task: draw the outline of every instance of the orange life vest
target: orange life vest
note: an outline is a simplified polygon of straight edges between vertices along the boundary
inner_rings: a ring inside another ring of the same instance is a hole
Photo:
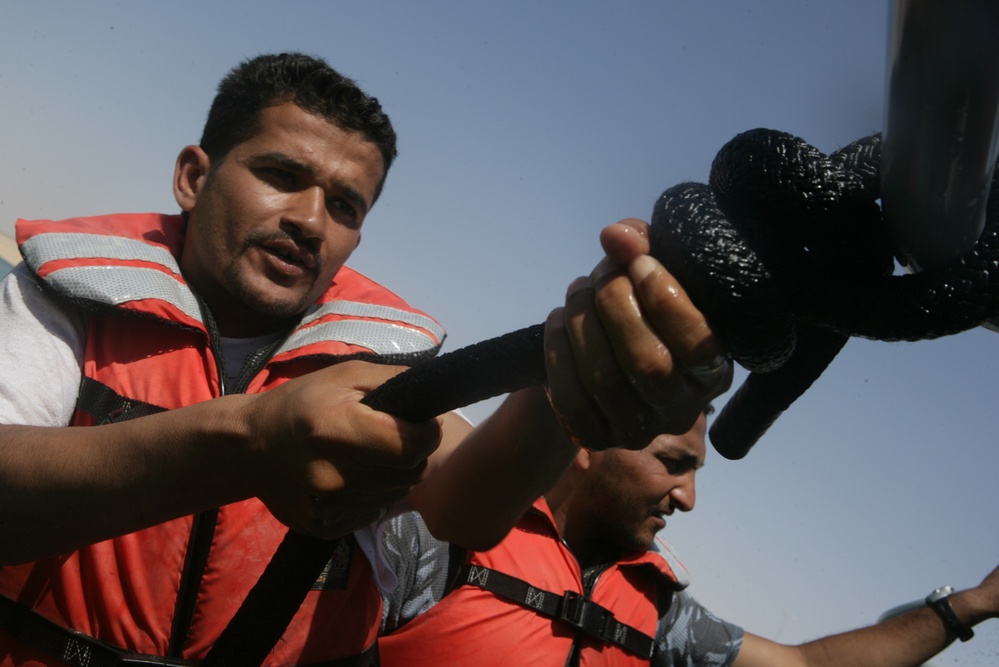
[[[339,272],[330,288],[308,309],[297,326],[260,365],[245,388],[227,388],[198,301],[181,276],[177,260],[184,238],[180,216],[130,214],[61,221],[18,221],[18,241],[27,264],[46,285],[89,312],[81,395],[72,423],[83,426],[186,406],[234,391],[261,392],[309,372],[348,358],[410,364],[436,354],[445,335],[438,323],[380,285],[345,267]],[[287,531],[256,498],[196,516],[187,516],[37,563],[0,567],[0,592],[55,623],[136,653],[203,659],[267,564]],[[265,663],[273,666],[318,664],[359,653],[374,643],[381,614],[381,603],[367,560],[350,537],[341,546]],[[0,664],[64,664],[0,633]]]
[[[660,614],[660,601],[681,585],[671,566],[657,553],[631,554],[586,578],[577,561],[561,539],[548,505],[541,498],[499,545],[489,551],[468,553],[456,588],[435,605],[394,632],[379,639],[378,646],[382,667],[431,667],[437,665],[468,667],[489,664],[548,667],[566,664],[571,652],[578,651],[579,665],[648,665]]]

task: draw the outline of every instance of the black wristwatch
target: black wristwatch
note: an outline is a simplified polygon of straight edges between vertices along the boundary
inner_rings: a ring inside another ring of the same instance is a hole
[[[947,598],[955,592],[952,586],[944,586],[935,590],[927,596],[925,601],[927,605],[934,609],[944,622],[945,626],[963,642],[970,640],[974,635],[973,630],[959,619]]]

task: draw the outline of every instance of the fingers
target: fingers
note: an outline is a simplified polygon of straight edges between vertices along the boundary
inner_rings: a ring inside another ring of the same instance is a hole
[[[394,504],[404,499],[406,494],[394,492],[381,494],[338,494],[329,496],[313,495],[310,499],[310,509],[311,519],[304,531],[322,539],[334,539],[375,522],[384,516]]]
[[[285,511],[283,507],[268,507],[272,514],[280,521],[294,531],[324,539],[334,539],[360,529],[384,517],[396,503],[405,498],[405,494],[393,493],[367,495],[335,494],[326,496],[317,494],[302,497],[291,511]]]
[[[655,402],[688,396],[697,401],[709,400],[727,390],[731,381],[732,369],[722,346],[703,315],[692,303],[680,284],[652,257],[644,254],[628,266],[628,281],[618,280],[615,284],[619,291],[634,290],[634,295],[603,293],[598,300],[598,308],[605,321],[613,322],[610,329],[616,349],[628,372],[635,373],[639,379],[638,388],[648,400]],[[622,312],[616,304],[622,298],[635,299],[641,304],[640,315],[636,320],[621,316]],[[656,351],[650,358],[650,350]]]
[[[557,419],[571,439],[579,445],[591,449],[601,449],[607,447],[612,437],[611,430],[599,407],[591,397],[592,392],[582,381],[583,374],[577,371],[576,360],[566,322],[564,308],[553,310],[545,324],[545,355],[547,383],[546,390]],[[577,285],[577,290],[588,288]]]
[[[341,446],[344,440],[358,444],[344,453],[329,452],[331,456],[348,459],[359,466],[392,468],[402,470],[408,470],[424,464],[426,459],[439,447],[443,433],[442,423],[439,418],[422,422],[410,422],[372,409],[358,403],[357,408],[363,412],[356,421],[348,424],[331,421],[326,424]]]
[[[281,400],[275,411],[287,413],[290,433],[279,430],[269,436],[273,442],[298,442],[307,456],[358,465],[410,469],[421,464],[439,445],[442,435],[441,420],[435,419],[419,422],[410,422],[373,409],[360,402],[366,394],[406,368],[353,361],[336,365],[289,382],[270,393]]]
[[[252,493],[261,499],[278,519],[295,530],[328,537],[347,532],[376,518],[378,510],[405,497],[413,485],[420,481],[427,464],[427,457],[436,450],[442,439],[442,423],[438,419],[412,423],[375,410],[360,402],[367,390],[375,388],[402,369],[359,362],[346,362],[291,381],[259,396],[249,432],[256,434],[254,477],[257,483]]]
[[[729,388],[733,370],[719,341],[674,277],[649,255],[645,225],[639,221],[625,221],[606,228],[600,238],[607,255],[587,278],[578,279],[569,287],[564,308],[553,312],[546,326],[546,356],[549,395],[560,422],[574,440],[592,449],[610,446],[643,447],[659,433],[683,434],[691,428],[706,404]]]
[[[608,226],[601,231],[600,242],[607,257],[613,262],[621,266],[625,266],[637,257],[649,253],[650,249],[648,224],[638,219],[629,218]]]
[[[589,278],[577,280],[568,295],[562,315],[564,330],[562,365],[568,372],[549,376],[557,378],[558,385],[550,388],[552,396],[561,398],[556,404],[563,407],[563,426],[570,425],[571,435],[581,444],[591,449],[601,449],[612,446],[627,446],[634,441],[638,447],[647,424],[652,423],[657,418],[650,404],[644,401],[636,390],[637,377],[629,373],[619,358],[618,343],[609,336],[613,327],[640,320],[637,303],[623,298],[611,316],[619,323],[608,326],[598,308],[597,294],[607,291],[607,281],[629,283],[627,276],[619,273],[611,274],[597,272]],[[633,312],[627,315],[621,311],[629,309]],[[646,341],[653,337],[645,336]]]
[[[405,493],[409,488],[420,480],[427,464],[426,458],[408,468],[360,465],[348,460],[319,459],[311,464],[307,472],[305,485],[310,492],[322,495],[341,493],[365,494],[369,495],[401,491]]]
[[[406,498],[412,486],[420,481],[427,462],[406,470],[381,467],[359,467],[341,464],[337,465],[324,461],[313,466],[308,477],[309,481],[262,500],[278,520],[295,530],[326,539],[335,538],[364,526],[378,519],[385,509]]]

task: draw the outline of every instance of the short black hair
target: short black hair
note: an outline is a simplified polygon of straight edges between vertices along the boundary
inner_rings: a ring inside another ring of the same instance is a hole
[[[384,173],[375,195],[379,195],[390,167],[397,154],[395,130],[377,99],[364,93],[353,80],[342,75],[320,58],[293,52],[261,55],[244,61],[231,70],[220,82],[203,130],[200,145],[215,166],[235,146],[249,139],[258,131],[260,114],[267,107],[292,102],[304,110],[318,115],[344,130],[360,132],[379,149],[383,160]]]

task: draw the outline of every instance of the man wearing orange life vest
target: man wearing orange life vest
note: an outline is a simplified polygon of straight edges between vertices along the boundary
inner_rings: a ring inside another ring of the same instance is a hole
[[[382,551],[399,582],[395,590],[386,594],[379,650],[382,667],[513,665],[524,666],[653,665],[659,667],[821,667],[860,665],[871,667],[917,667],[958,637],[968,640],[972,625],[999,614],[999,567],[978,586],[946,597],[954,616],[940,615],[927,606],[874,626],[794,646],[773,643],[714,616],[683,590],[688,582],[686,569],[657,534],[675,511],[691,511],[695,503],[695,476],[705,459],[705,417],[683,436],[660,435],[642,450],[581,451],[564,474],[497,547],[483,552],[468,552],[433,539],[415,512],[395,517],[381,529]]]
[[[649,252],[643,223],[628,221],[607,227],[600,239],[607,256],[589,277],[577,279],[546,325],[547,386],[516,392],[478,429],[454,415],[413,424],[367,408],[358,399],[406,366],[436,353],[445,335],[439,325],[389,291],[345,266],[395,155],[395,133],[378,104],[322,61],[295,53],[253,58],[234,69],[220,85],[199,145],[186,146],[177,158],[173,187],[182,215],[136,214],[18,223],[18,241],[25,259],[3,282],[0,298],[0,553],[0,664],[86,664],[127,652],[166,657],[165,665],[203,658],[289,528],[326,538],[347,538],[265,664],[362,664],[373,643],[381,608],[370,563],[379,560],[366,526],[403,498],[422,512],[435,535],[477,549],[496,543],[575,455],[578,443],[623,442],[642,428],[685,430],[706,401],[727,389],[731,371],[704,320]]]

